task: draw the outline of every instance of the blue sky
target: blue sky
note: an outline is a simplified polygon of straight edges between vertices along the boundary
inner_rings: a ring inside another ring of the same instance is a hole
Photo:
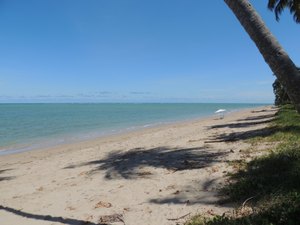
[[[222,0],[205,1],[193,0],[153,0],[149,1],[133,0],[34,0],[0,0],[0,102],[242,102],[269,103],[273,102],[272,84],[274,77],[255,46]],[[276,37],[290,55],[296,64],[300,62],[299,25],[295,24],[288,13],[284,14],[279,23],[275,21],[274,14],[266,8],[267,1],[253,0],[253,4]]]

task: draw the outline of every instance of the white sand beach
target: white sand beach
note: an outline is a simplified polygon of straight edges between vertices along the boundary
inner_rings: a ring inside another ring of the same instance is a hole
[[[216,116],[208,118],[146,129],[74,144],[70,144],[46,150],[38,150],[10,155],[0,156],[0,225],[56,225],[63,224],[74,225],[85,224],[170,225],[181,224],[189,217],[198,213],[219,214],[232,210],[231,206],[218,204],[220,197],[218,190],[226,181],[226,174],[233,169],[228,164],[228,160],[240,159],[244,150],[252,146],[245,141],[267,126],[270,119],[277,111],[271,106],[244,110],[226,115],[224,119],[220,119]]]

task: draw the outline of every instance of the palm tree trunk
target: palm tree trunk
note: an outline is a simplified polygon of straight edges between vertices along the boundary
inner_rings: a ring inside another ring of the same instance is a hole
[[[259,15],[249,2],[248,0],[223,0],[229,7],[235,15],[250,37],[254,42],[267,63],[275,75],[286,90],[286,91],[297,110],[300,114],[300,72],[288,55],[276,39],[271,33]]]

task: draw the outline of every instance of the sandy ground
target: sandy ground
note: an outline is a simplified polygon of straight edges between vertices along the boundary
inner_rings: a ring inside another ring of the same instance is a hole
[[[86,142],[67,145],[51,149],[34,151],[11,155],[0,156],[0,225],[50,225],[66,224],[73,225],[86,224],[169,225],[182,224],[188,217],[198,213],[222,213],[233,209],[228,206],[217,204],[220,197],[218,190],[226,180],[225,174],[232,169],[228,165],[228,160],[240,159],[242,150],[247,150],[251,145],[244,140],[261,134],[276,111],[272,106],[246,110],[229,114],[223,120],[215,117],[147,129]]]

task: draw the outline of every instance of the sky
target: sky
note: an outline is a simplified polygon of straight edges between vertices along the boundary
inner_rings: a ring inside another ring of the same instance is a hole
[[[15,102],[183,102],[272,103],[274,99],[272,88],[274,77],[271,71],[254,45],[233,14],[222,0],[201,1],[196,0],[51,0],[0,0],[0,103]],[[300,46],[299,41],[300,25],[295,23],[288,12],[282,15],[280,22],[276,22],[274,14],[267,7],[267,0],[253,0],[252,3],[268,26],[296,64],[300,65]]]

